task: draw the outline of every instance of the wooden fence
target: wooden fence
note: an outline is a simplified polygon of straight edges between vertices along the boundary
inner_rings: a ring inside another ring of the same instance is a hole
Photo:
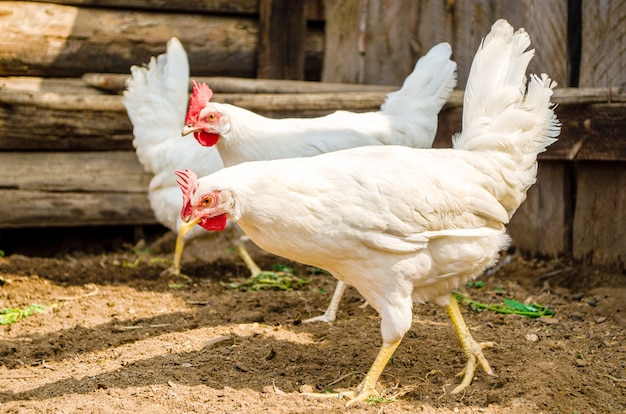
[[[540,157],[539,180],[509,227],[517,248],[546,256],[565,254],[597,263],[624,266],[626,255],[626,93],[626,0],[553,0],[547,1],[465,0],[443,1],[395,0],[279,0],[125,1],[117,0],[68,0],[41,2],[0,1],[0,135],[0,228],[156,223],[145,196],[150,176],[143,172],[132,150],[132,129],[118,92],[131,65],[147,62],[150,57],[164,52],[166,42],[176,35],[188,51],[193,78],[209,75],[216,101],[230,102],[270,116],[314,116],[340,109],[363,111],[377,109],[388,92],[409,74],[418,58],[439,41],[450,41],[459,71],[459,86],[441,115],[436,146],[448,146],[451,134],[460,130],[461,100],[471,61],[480,40],[498,17],[527,30],[537,51],[529,71],[549,73],[563,87],[556,92],[557,114],[564,125],[560,141]],[[283,79],[272,81],[231,77]]]

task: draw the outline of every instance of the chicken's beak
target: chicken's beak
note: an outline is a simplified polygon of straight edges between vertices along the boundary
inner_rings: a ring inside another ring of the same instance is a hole
[[[201,217],[198,218],[191,221],[183,221],[179,229],[179,236],[180,238],[184,238],[187,233],[197,224],[201,221]]]
[[[181,135],[181,136],[185,136],[194,132],[198,130],[199,129],[195,127],[194,124],[184,125]]]

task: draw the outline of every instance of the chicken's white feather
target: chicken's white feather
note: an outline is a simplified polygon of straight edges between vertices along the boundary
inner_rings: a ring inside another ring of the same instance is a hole
[[[149,201],[158,221],[172,230],[177,231],[180,224],[180,210],[182,206],[182,198],[174,173],[176,169],[190,168],[202,175],[209,174],[223,168],[223,164],[216,149],[203,147],[193,140],[183,139],[181,135],[187,109],[189,81],[189,67],[186,52],[178,39],[172,38],[167,45],[167,52],[151,59],[147,66],[132,66],[123,101],[132,124],[134,137],[133,142],[139,160],[146,171],[155,174],[149,185]],[[190,238],[206,234],[200,229],[194,230]]]
[[[202,113],[216,112],[222,115],[223,129],[216,144],[225,165],[230,166],[249,161],[312,156],[328,152],[368,145],[402,145],[419,148],[431,147],[436,134],[438,114],[456,84],[456,63],[450,60],[451,50],[449,43],[441,43],[433,48],[417,62],[413,72],[408,76],[400,90],[389,93],[380,111],[361,113],[338,111],[323,117],[275,119],[264,117],[242,108],[228,104],[209,102]]]

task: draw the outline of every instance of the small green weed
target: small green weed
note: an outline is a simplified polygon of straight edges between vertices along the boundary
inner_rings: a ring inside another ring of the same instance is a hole
[[[27,306],[23,309],[17,308],[6,308],[0,309],[0,325],[8,325],[16,322],[20,320],[33,315],[37,313],[44,313],[51,308],[56,307],[56,305],[40,305],[35,304]]]
[[[239,289],[255,291],[265,289],[286,290],[293,289],[297,289],[309,283],[308,279],[297,277],[294,273],[294,269],[278,264],[274,264],[274,271],[263,271],[257,275],[248,279],[243,282],[232,282],[223,285],[230,289]]]
[[[480,312],[486,309],[497,313],[508,314],[516,314],[531,318],[546,317],[553,317],[557,312],[544,306],[536,304],[527,304],[511,299],[502,299],[503,304],[487,304],[479,302],[457,292],[454,292],[456,299],[463,304],[469,305],[472,310]]]

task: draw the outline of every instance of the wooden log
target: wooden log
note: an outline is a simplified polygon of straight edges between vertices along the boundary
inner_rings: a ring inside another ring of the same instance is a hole
[[[63,76],[79,76],[87,72],[105,72],[128,73],[130,65],[147,62],[149,58],[163,52],[166,42],[172,37],[178,37],[186,48],[192,73],[199,75],[227,75],[253,78],[256,74],[256,57],[258,45],[258,22],[252,17],[215,16],[196,14],[168,13],[151,13],[128,10],[118,11],[27,2],[4,1],[0,3],[0,67],[0,76],[27,75],[52,77]],[[306,44],[306,54],[312,60],[322,60],[322,30],[308,32]]]
[[[0,196],[3,201],[0,205],[0,228],[66,226],[152,224],[157,223],[147,201],[147,189],[151,176],[144,172],[133,152],[98,152],[40,153],[0,153]]]
[[[197,0],[193,1],[183,0],[32,0],[43,3],[53,3],[63,5],[119,9],[128,9],[170,12],[185,12],[189,13],[257,15],[259,13],[258,0]],[[308,20],[323,20],[323,10],[322,0],[306,0],[306,16]]]
[[[128,118],[120,96],[107,95],[63,94],[5,90],[0,96],[0,150],[98,150],[132,150],[132,127]],[[383,92],[328,94],[215,94],[213,99],[217,102],[225,102],[243,107],[267,116],[286,117],[319,116],[341,109],[356,111],[377,110],[387,95]]]
[[[104,95],[104,89],[95,89],[90,85],[79,78],[47,78],[23,76],[17,76],[13,77],[0,77],[0,93],[7,90],[25,92],[50,92],[60,94],[75,94],[98,95]],[[127,75],[115,75],[122,76],[126,79]]]
[[[584,0],[582,4],[582,46],[579,87],[587,87],[625,86],[626,80],[626,0]]]
[[[132,9],[154,11],[154,10],[172,12],[187,12],[219,14],[237,14],[252,15],[258,13],[258,7],[257,0],[197,0],[193,1],[181,0],[40,0],[32,0],[43,3],[51,3],[63,5],[120,9]]]
[[[575,258],[602,265],[616,265],[624,269],[626,264],[626,190],[626,162],[581,162],[576,165],[577,188],[576,197],[576,204],[573,223],[573,254]]]
[[[49,192],[33,190],[20,190],[0,189],[0,198],[4,201],[0,207],[0,228],[53,227],[86,226],[139,225],[157,224],[147,198],[147,194],[137,193],[109,192],[98,193],[72,192]]]
[[[259,0],[259,32],[260,42],[258,50],[258,57],[257,78],[303,80],[304,76],[305,54],[304,47],[306,31],[305,3],[301,1],[283,0]]]
[[[48,92],[29,92],[5,90],[0,94],[0,150],[18,151],[101,150],[132,150],[132,126],[119,96],[110,96],[75,94],[60,94]]]
[[[228,94],[237,93],[258,94],[256,93],[275,94],[331,93],[356,92],[391,92],[397,90],[400,86],[351,84],[343,83],[332,83],[294,80],[258,79],[226,77],[214,77],[192,76],[192,80],[207,83],[215,93],[224,93]],[[94,73],[87,73],[81,77],[86,84],[102,90],[118,93],[125,89],[128,75],[120,74]],[[190,92],[192,87],[191,80],[189,86]]]
[[[120,96],[81,93],[69,94],[35,91],[37,83],[32,83],[29,90],[16,90],[7,86],[0,95],[0,150],[131,150],[132,129]],[[608,100],[626,102],[626,93],[609,93],[608,89],[556,89],[553,101],[563,104],[557,108],[557,115],[563,124],[563,131],[559,141],[539,157],[548,160],[626,160],[626,150],[621,140],[614,138],[624,135],[624,116],[626,103],[596,104]],[[243,107],[267,116],[280,117],[300,117],[325,115],[336,110],[369,111],[378,110],[387,92],[346,92],[341,93],[277,94],[215,94],[213,99],[217,102],[226,102]],[[461,131],[462,91],[454,91],[440,116],[439,129],[435,145],[439,147],[450,147],[452,134]]]
[[[152,175],[145,173],[133,151],[103,151],[101,152],[18,152],[0,153],[0,163],[3,167],[0,171],[0,188],[64,192],[125,192],[145,193]]]

